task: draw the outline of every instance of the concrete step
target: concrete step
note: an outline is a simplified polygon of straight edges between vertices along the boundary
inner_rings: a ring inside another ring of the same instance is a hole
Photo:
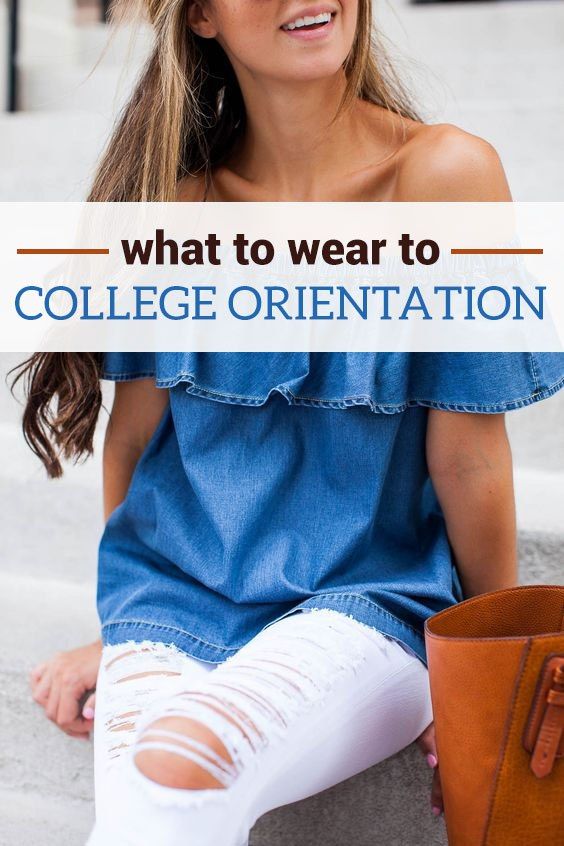
[[[524,532],[519,533],[519,584],[564,584],[564,531],[561,526],[560,533],[534,532],[530,533]]]
[[[77,846],[84,843],[93,817],[92,745],[82,741],[72,742],[51,724],[31,699],[28,684],[28,673],[41,657],[74,645],[76,636],[87,643],[96,636],[97,626],[92,587],[85,588],[53,579],[47,584],[35,578],[10,576],[3,571],[0,577],[0,615],[3,635],[0,639],[0,840],[0,846],[33,846],[38,843],[66,846]]]
[[[96,163],[101,153],[110,128],[110,122],[106,116],[98,112],[63,112],[55,116],[49,113],[19,113],[12,115],[0,115],[0,201],[78,201],[85,200],[91,184]]]
[[[90,830],[93,817],[93,810],[91,802],[84,802],[47,798],[36,793],[7,788],[0,790],[0,805],[2,809],[2,818],[0,824],[0,846],[34,846],[38,844],[45,846],[83,846]]]
[[[110,118],[124,102],[152,44],[153,34],[147,25],[124,25],[118,28],[110,27],[98,22],[80,23],[75,0],[53,0],[47,3],[42,0],[22,0],[20,4],[20,17],[18,57],[20,106],[24,111],[87,110]]]
[[[2,568],[0,575],[0,606],[3,625],[3,635],[0,639],[0,671],[16,675],[24,686],[20,689],[17,685],[14,695],[22,701],[29,697],[27,691],[27,672],[38,663],[58,651],[72,648],[81,643],[91,642],[99,636],[99,624],[95,606],[95,588],[94,579],[84,584],[46,574],[44,578],[38,578],[33,575],[8,573]]]
[[[556,473],[564,472],[564,389],[547,400],[505,415],[516,467]]]
[[[6,107],[7,69],[8,40],[5,34],[8,32],[8,14],[7,3],[0,3],[0,32],[3,36],[0,39],[0,112]]]
[[[152,29],[145,23],[125,23],[118,27],[109,26],[96,19],[91,20],[77,14],[76,0],[51,0],[48,4],[41,0],[20,0],[19,59],[24,66],[29,61],[56,65],[76,63],[86,66],[96,63],[103,53],[105,62],[122,65],[126,56],[136,61],[142,61],[152,40]]]
[[[20,65],[20,108],[27,112],[48,112],[67,111],[72,112],[84,110],[110,118],[118,113],[125,102],[131,89],[131,85],[121,85],[122,74],[119,68],[100,66],[93,69],[71,64],[46,65],[39,62]]]
[[[525,536],[564,536],[564,522],[562,504],[564,496],[564,472],[540,472],[536,470],[517,468],[514,474],[516,498],[516,505],[518,525]],[[564,578],[564,561],[562,574]]]
[[[76,584],[92,583],[95,579],[97,546],[102,529],[102,503],[100,493],[93,488],[76,485],[57,486],[57,482],[18,483],[0,480],[0,502],[3,510],[2,553],[2,572],[8,574],[22,574],[38,580],[63,580]]]
[[[551,0],[533,0],[533,2],[497,3],[466,2],[462,4],[436,3],[425,5],[414,5],[408,0],[402,0],[394,4],[381,4],[376,8],[374,18],[376,26],[391,42],[408,55],[417,58],[434,55],[438,61],[447,58],[455,61],[475,59],[475,66],[487,63],[493,55],[515,58],[516,53],[524,57],[560,49],[562,42],[562,23],[564,19],[564,6]]]
[[[50,11],[48,15],[34,13],[21,16],[21,44],[18,54],[20,109],[26,111],[64,111],[87,110],[110,117],[116,114],[127,98],[152,45],[152,34],[147,26],[125,26],[113,29],[100,23],[77,27],[72,20],[57,19]]]

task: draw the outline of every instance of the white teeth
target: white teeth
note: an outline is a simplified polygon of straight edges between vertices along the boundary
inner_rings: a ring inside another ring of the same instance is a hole
[[[282,29],[291,31],[292,30],[301,28],[305,26],[310,26],[314,24],[325,24],[330,22],[332,15],[329,11],[325,13],[321,13],[316,16],[306,16],[302,18],[299,18],[292,22],[283,25]]]

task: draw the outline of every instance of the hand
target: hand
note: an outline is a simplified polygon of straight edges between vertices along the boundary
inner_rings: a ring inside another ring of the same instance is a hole
[[[434,724],[432,721],[417,739],[416,741],[425,755],[428,764],[433,770],[433,778],[431,792],[431,810],[434,815],[439,816],[444,810],[444,806],[440,778],[437,752],[436,748]]]
[[[101,641],[97,641],[89,645],[65,652],[58,653],[48,661],[39,665],[32,670],[30,676],[30,684],[34,701],[44,708],[47,717],[70,736],[88,740],[93,725],[96,681],[101,658],[102,648]]]

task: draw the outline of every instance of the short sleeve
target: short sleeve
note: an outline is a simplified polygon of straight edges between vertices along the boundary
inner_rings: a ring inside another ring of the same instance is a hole
[[[144,378],[154,377],[156,373],[155,353],[149,352],[109,352],[103,354],[102,374],[100,378],[113,381],[127,381]]]
[[[564,353],[465,353],[415,354],[411,363],[409,398],[410,404],[414,403],[452,410],[491,413],[511,411],[550,397],[564,386]]]
[[[564,386],[564,353],[494,353],[490,352],[448,353],[107,353],[104,357],[103,378],[118,381],[154,377],[157,387],[169,388],[181,383],[189,393],[224,402],[257,406],[265,403],[273,392],[282,394],[290,403],[335,408],[364,405],[376,412],[393,414],[414,406],[422,406],[460,412],[499,413],[523,407],[549,397]]]

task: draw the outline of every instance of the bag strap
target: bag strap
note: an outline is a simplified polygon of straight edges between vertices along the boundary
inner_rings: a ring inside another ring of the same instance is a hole
[[[556,758],[564,756],[564,654],[548,655],[541,668],[523,738],[523,746],[531,754],[530,767],[535,776],[542,778],[551,774]]]

